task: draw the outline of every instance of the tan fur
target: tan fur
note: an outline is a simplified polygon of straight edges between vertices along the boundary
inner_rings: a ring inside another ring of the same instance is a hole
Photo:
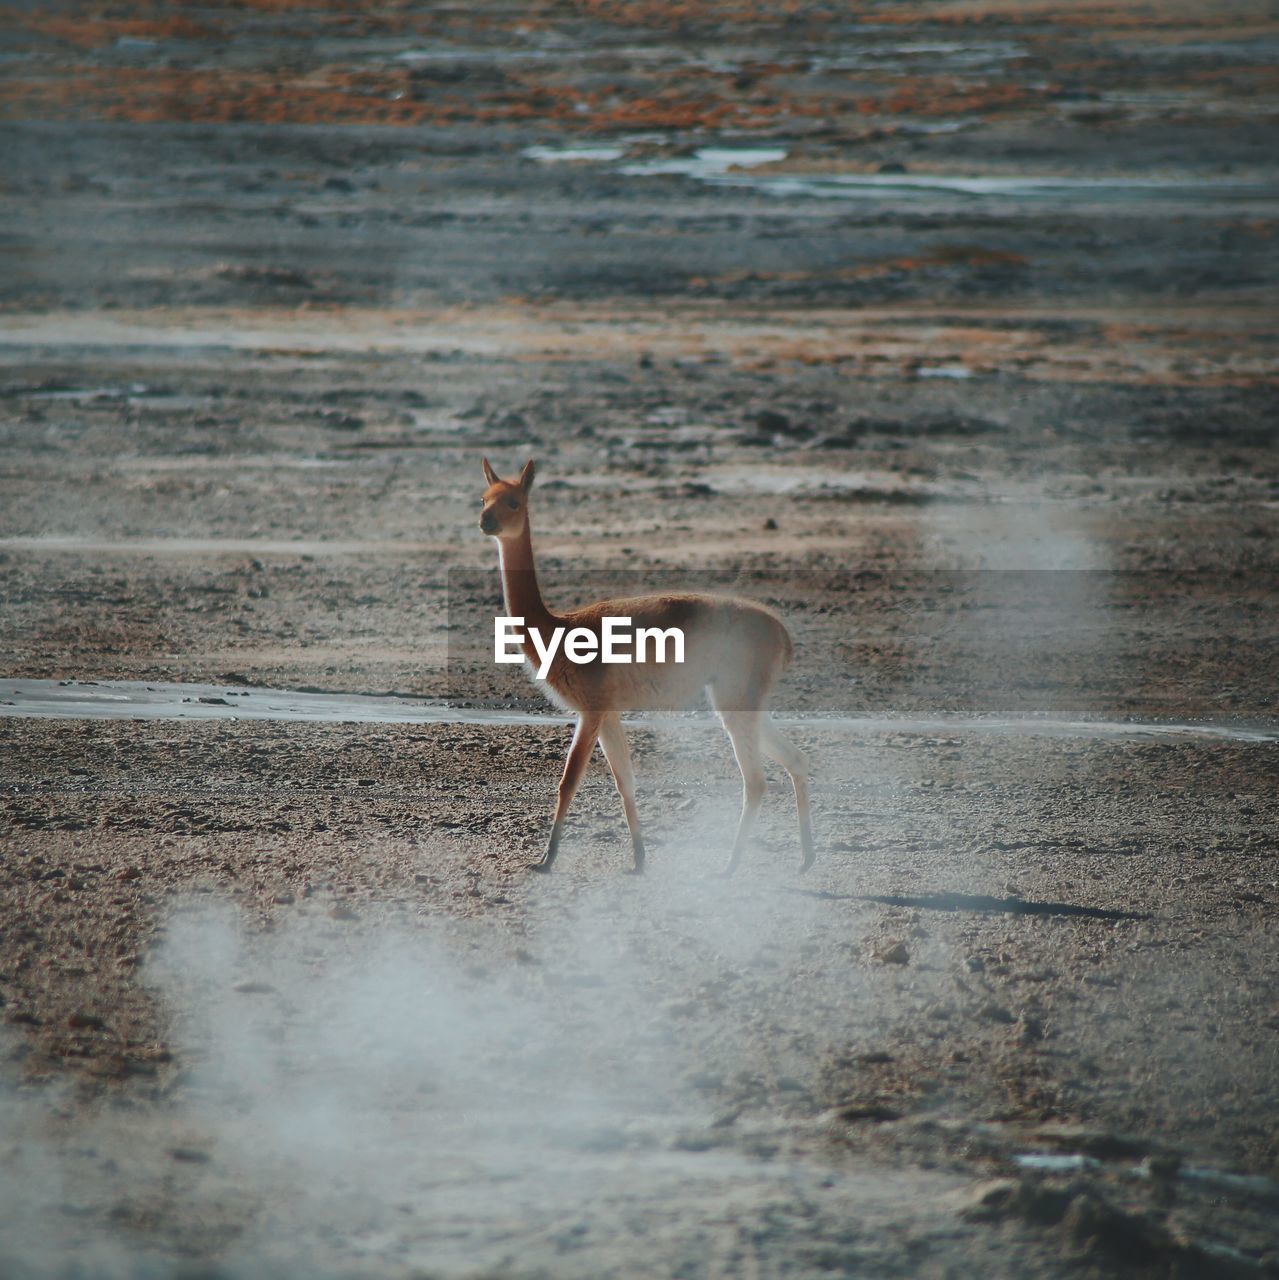
[[[645,854],[635,807],[630,757],[619,715],[625,711],[673,709],[685,706],[706,689],[726,728],[743,776],[743,808],[727,871],[731,873],[739,862],[764,791],[763,755],[771,756],[787,770],[795,790],[805,870],[814,861],[804,756],[769,721],[765,704],[772,687],[793,656],[793,643],[782,620],[765,606],[745,599],[690,593],[667,593],[607,600],[558,614],[546,607],[537,584],[527,509],[535,466],[530,460],[518,481],[502,481],[484,459],[483,467],[488,486],[482,497],[481,529],[498,539],[506,610],[546,636],[556,627],[583,627],[600,636],[604,617],[630,617],[632,627],[678,628],[684,632],[684,662],[574,663],[559,649],[548,670],[545,683],[557,701],[578,713],[579,720],[565,766],[547,854],[534,869],[549,870],[557,854],[564,819],[597,739],[603,748],[620,795],[632,837],[636,873],[643,869]],[[535,663],[536,651],[530,638],[523,651]]]

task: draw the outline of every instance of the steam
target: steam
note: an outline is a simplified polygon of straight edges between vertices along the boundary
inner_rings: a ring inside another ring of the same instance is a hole
[[[1110,566],[1107,551],[1079,525],[1078,512],[1055,505],[1041,496],[1014,492],[988,505],[933,509],[927,516],[928,545],[937,567],[980,570],[1055,571],[1104,570]]]
[[[1106,703],[1092,683],[1086,691],[1078,687],[1079,671],[1104,669],[1115,655],[1111,604],[1116,589],[1109,550],[1080,520],[1078,512],[1057,506],[1035,486],[1011,490],[990,505],[939,508],[926,515],[925,545],[943,577],[951,571],[956,598],[963,600],[943,644],[958,677],[984,690],[984,700],[958,709],[980,713],[1111,717],[1120,709]]]
[[[445,1208],[461,1233],[486,1240],[503,1233],[494,1218],[553,1220],[566,1206],[563,1189],[585,1153],[661,1143],[679,1110],[671,1079],[678,1071],[658,1013],[637,1007],[637,983],[623,981],[627,956],[591,918],[545,927],[545,936],[516,945],[461,926],[351,931],[323,920],[296,920],[273,937],[249,939],[226,916],[201,913],[176,921],[159,979],[193,1013],[181,1035],[197,1057],[188,1109],[216,1147],[218,1158],[269,1191],[249,1253],[280,1262],[321,1223],[346,1240],[362,1239],[397,1206]]]
[[[666,1219],[670,1231],[697,1231],[681,1211],[690,1196],[716,1205],[751,1167],[724,1132],[707,1141],[733,1072],[795,1070],[775,1062],[774,1048],[746,1026],[726,1039],[698,1017],[703,1004],[735,982],[783,1003],[787,973],[770,962],[751,978],[745,971],[812,912],[811,899],[789,898],[780,911],[766,888],[689,876],[686,862],[644,882],[579,880],[567,874],[531,884],[515,927],[450,919],[336,919],[322,906],[304,902],[274,928],[251,930],[229,903],[181,903],[147,972],[158,999],[173,1015],[172,1041],[183,1070],[164,1103],[121,1112],[105,1105],[63,1117],[60,1098],[9,1091],[0,1110],[0,1258],[19,1276],[63,1275],[88,1266],[95,1275],[172,1274],[172,1256],[215,1257],[228,1274],[383,1274],[404,1269],[448,1275],[495,1269],[560,1271],[564,1248],[602,1229],[643,1237],[645,1215]]]

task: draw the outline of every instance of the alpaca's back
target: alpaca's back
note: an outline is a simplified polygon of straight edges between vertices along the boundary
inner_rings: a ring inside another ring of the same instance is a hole
[[[602,638],[604,618],[628,618],[632,635],[645,629],[664,634],[646,644],[642,661],[604,663],[599,656],[585,663],[574,663],[560,652],[547,675],[547,684],[559,699],[578,710],[617,711],[682,708],[695,700],[704,688],[710,687],[716,706],[722,709],[762,708],[773,684],[793,654],[790,637],[781,619],[768,608],[748,600],[695,594],[661,594],[604,601],[557,616],[556,625],[583,628]],[[675,662],[674,628],[683,636],[683,662]]]

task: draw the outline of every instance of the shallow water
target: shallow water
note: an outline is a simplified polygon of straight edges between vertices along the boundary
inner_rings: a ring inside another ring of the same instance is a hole
[[[699,169],[658,169],[624,165],[622,173],[685,172],[708,183],[748,187],[761,193],[784,197],[812,197],[830,199],[897,199],[922,200],[942,196],[1033,200],[1066,203],[1143,203],[1155,201],[1231,202],[1254,201],[1269,203],[1279,200],[1279,189],[1263,183],[1207,183],[1177,179],[1036,177],[1024,176],[971,176],[932,174],[757,174],[706,165]]]
[[[1007,62],[1031,56],[1031,51],[1021,44],[1009,41],[966,42],[935,41],[885,45],[867,44],[813,57],[809,68],[812,72],[821,73],[873,70],[881,73],[895,71],[906,74],[919,74],[922,62],[951,72],[972,71],[978,68],[998,70]]]
[[[457,706],[423,699],[348,693],[302,692],[233,686],[163,682],[0,679],[0,716],[51,719],[251,719],[353,723],[482,725],[489,724],[569,724],[569,716]],[[820,716],[776,716],[777,724],[813,732],[833,732],[848,735],[975,733],[984,735],[1106,739],[1219,739],[1260,744],[1279,741],[1279,729],[1265,726],[1213,723],[1170,723],[1064,719],[943,716],[933,718]],[[710,723],[710,716],[649,716],[644,723]]]
[[[1056,1174],[1080,1172],[1100,1167],[1100,1161],[1083,1154],[1028,1153],[1015,1156],[1013,1162],[1020,1167],[1036,1172]]]
[[[36,535],[0,538],[0,551],[157,556],[203,556],[214,555],[299,556],[312,558],[390,553],[399,554],[433,551],[434,544],[392,540],[289,540],[226,538],[191,538],[173,537],[120,539],[75,535]]]
[[[631,177],[680,176],[715,185],[745,187],[771,196],[831,199],[895,199],[924,200],[944,197],[1013,199],[1067,203],[1145,203],[1153,201],[1272,202],[1279,200],[1279,188],[1267,183],[1200,181],[1176,177],[984,175],[917,173],[814,173],[752,172],[786,160],[792,148],[780,145],[768,147],[705,147],[686,155],[634,160],[616,166],[616,172]],[[543,163],[574,161],[610,164],[625,157],[626,147],[580,144],[556,147],[536,146],[524,149],[523,156]],[[953,132],[968,126],[965,120],[911,125],[914,132]]]
[[[706,180],[723,179],[736,175],[738,171],[779,162],[786,158],[788,150],[781,147],[749,148],[717,148],[700,148],[690,156],[679,156],[631,163],[622,166],[619,171],[627,176],[682,175]]]
[[[619,146],[597,145],[583,145],[547,146],[531,146],[524,149],[521,154],[526,158],[545,163],[584,162],[605,162],[620,159],[625,153],[625,149]]]

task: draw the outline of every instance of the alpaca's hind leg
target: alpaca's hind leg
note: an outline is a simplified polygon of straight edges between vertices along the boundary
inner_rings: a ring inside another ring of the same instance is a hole
[[[743,779],[743,805],[730,860],[724,872],[726,876],[733,874],[741,859],[766,788],[766,780],[762,760],[760,737],[761,714],[757,711],[721,711],[721,718],[732,745]]]
[[[792,743],[765,717],[761,724],[761,741],[764,752],[781,765],[789,775],[793,785],[797,808],[802,854],[801,872],[812,866],[815,857],[812,833],[808,785],[808,762],[803,752]]]
[[[645,861],[645,852],[635,803],[633,770],[629,746],[619,717],[615,714],[609,714],[603,720],[600,727],[599,740],[612,773],[621,800],[632,841],[634,860],[634,874],[642,874]]]
[[[570,746],[560,784],[552,830],[545,855],[540,862],[530,865],[533,871],[549,872],[556,858],[566,816],[594,748],[599,732],[599,717],[583,715],[579,720]]]

